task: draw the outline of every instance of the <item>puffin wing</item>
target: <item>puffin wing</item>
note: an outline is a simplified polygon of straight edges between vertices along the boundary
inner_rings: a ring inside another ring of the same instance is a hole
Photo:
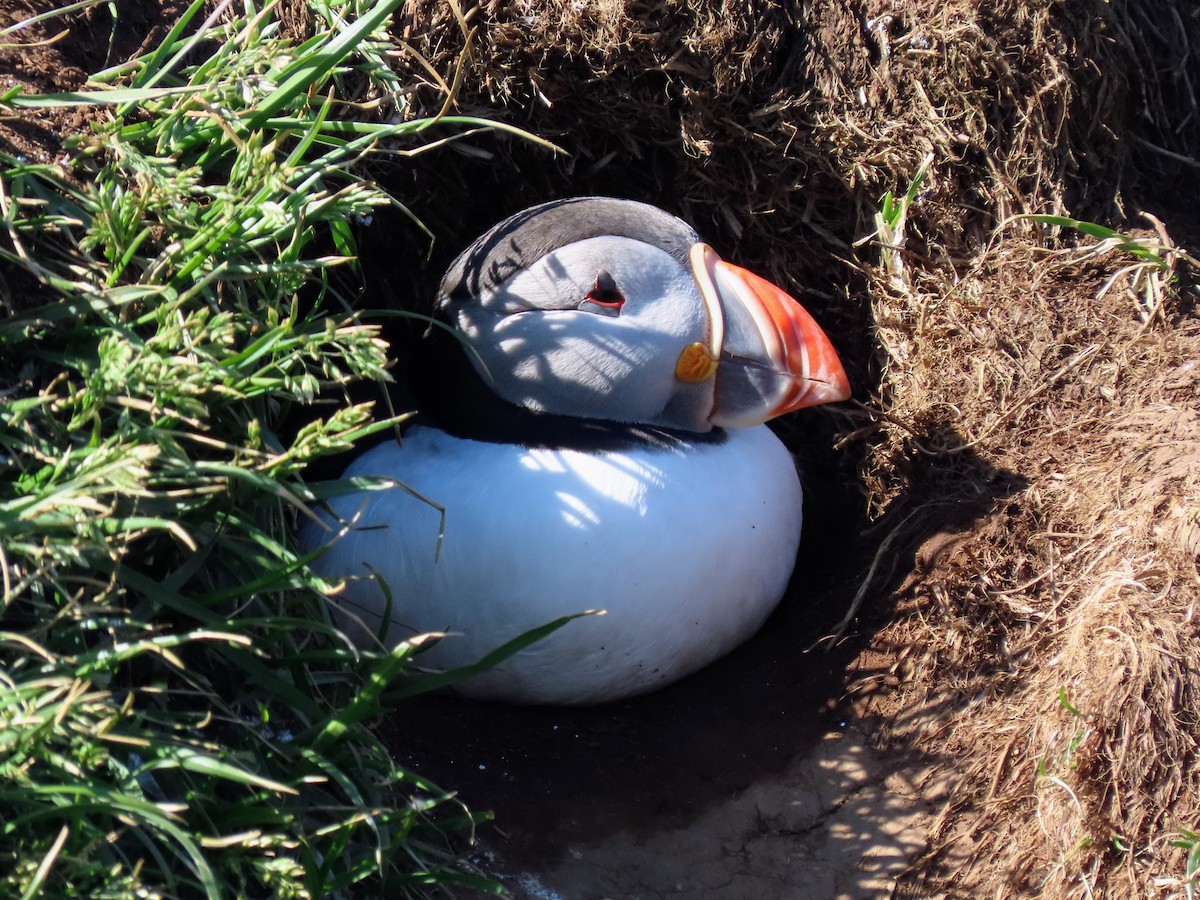
[[[506,641],[564,615],[597,609],[604,613],[578,619],[459,688],[467,695],[527,703],[589,704],[645,692],[686,675],[731,650],[759,629],[783,593],[794,564],[801,525],[801,490],[791,456],[768,428],[731,430],[720,442],[694,443],[676,439],[627,451],[554,450],[460,439],[427,427],[412,430],[401,447],[382,444],[356,461],[346,475],[390,477],[446,507],[444,536],[438,553],[439,511],[401,489],[339,498],[331,507],[345,520],[360,514],[354,528],[328,549],[313,567],[328,578],[349,578],[339,598],[360,641],[372,640],[355,617],[373,631],[387,615],[389,644],[431,630],[448,635],[419,657],[420,664],[443,670],[473,663]],[[329,532],[309,524],[301,541],[312,548],[328,539]]]

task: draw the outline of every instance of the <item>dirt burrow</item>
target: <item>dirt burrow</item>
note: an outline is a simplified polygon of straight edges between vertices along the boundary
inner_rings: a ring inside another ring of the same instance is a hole
[[[693,818],[644,836],[625,830],[595,842],[569,846],[561,860],[539,867],[507,872],[502,843],[490,841],[495,857],[493,864],[518,900],[597,900],[604,898],[642,900],[699,896],[711,900],[848,900],[889,896],[896,876],[925,848],[925,837],[936,810],[940,791],[926,783],[929,771],[904,765],[872,748],[857,725],[844,730],[825,733],[810,754],[794,759],[784,772],[758,781]]]

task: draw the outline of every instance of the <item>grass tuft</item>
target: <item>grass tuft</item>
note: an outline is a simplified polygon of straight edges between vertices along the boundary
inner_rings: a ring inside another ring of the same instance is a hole
[[[205,0],[195,0],[157,49],[98,75],[86,91],[50,96],[7,92],[0,104],[16,111],[87,102],[109,111],[100,125],[74,142],[70,170],[0,156],[0,473],[0,561],[3,595],[0,641],[0,894],[28,897],[334,897],[354,894],[421,895],[441,884],[500,890],[461,867],[452,840],[477,820],[444,791],[396,765],[363,722],[381,714],[380,695],[404,670],[419,641],[372,653],[353,649],[327,619],[323,585],[291,538],[295,517],[314,496],[301,477],[306,465],[393,424],[364,404],[347,404],[288,435],[280,427],[293,408],[362,380],[387,380],[387,345],[348,303],[356,250],[351,223],[397,201],[356,173],[360,159],[385,149],[408,153],[490,123],[465,118],[412,118],[396,78],[377,62],[390,46],[385,26],[400,2],[319,4],[316,34],[297,46],[285,39],[269,5],[234,15],[226,2],[204,20]],[[398,113],[389,125],[356,122],[345,98],[349,81],[365,82]]]

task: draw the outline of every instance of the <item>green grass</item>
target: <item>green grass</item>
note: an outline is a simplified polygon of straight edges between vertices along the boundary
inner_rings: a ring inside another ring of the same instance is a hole
[[[1194,266],[1198,264],[1196,260],[1184,251],[1156,240],[1134,238],[1103,225],[1064,216],[1043,214],[1024,214],[1013,217],[1014,220],[1027,220],[1055,227],[1073,230],[1096,239],[1105,247],[1112,247],[1123,251],[1160,269],[1166,270],[1170,268],[1170,264],[1165,257],[1173,253]]]
[[[1186,851],[1184,877],[1181,882],[1184,889],[1184,896],[1189,900],[1193,900],[1197,892],[1196,884],[1200,879],[1200,833],[1180,828],[1176,833],[1176,837],[1170,841],[1170,845]]]
[[[898,286],[907,283],[903,252],[907,239],[906,235],[909,213],[919,200],[920,192],[934,161],[934,154],[927,154],[919,165],[905,193],[897,198],[891,191],[885,192],[880,201],[880,210],[874,216],[875,231],[855,242],[855,247],[876,240],[880,249],[882,267],[889,272],[892,279]]]
[[[388,16],[401,2],[316,3],[318,34],[298,47],[287,44],[266,6],[219,25],[196,0],[156,50],[97,76],[83,93],[38,97],[12,90],[0,98],[4,114],[58,104],[99,103],[111,113],[95,133],[77,138],[71,170],[0,157],[0,562],[4,605],[0,620],[0,895],[18,897],[311,897],[424,895],[448,884],[498,892],[498,885],[464,871],[455,850],[476,820],[449,794],[398,767],[364,723],[382,714],[385,691],[394,700],[425,688],[397,682],[419,642],[363,653],[350,646],[328,620],[326,590],[294,548],[293,525],[307,503],[345,486],[305,484],[304,467],[392,424],[366,405],[344,404],[289,436],[279,426],[295,407],[364,379],[385,380],[387,346],[351,307],[356,262],[352,222],[397,201],[358,174],[362,157],[389,149],[410,154],[491,124],[452,116],[383,125],[352,120],[340,98],[352,80],[403,106],[394,75],[383,64]]]

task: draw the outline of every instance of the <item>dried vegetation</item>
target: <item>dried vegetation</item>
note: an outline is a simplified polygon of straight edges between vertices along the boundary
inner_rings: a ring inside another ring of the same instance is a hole
[[[397,27],[412,52],[397,64],[425,83],[414,106],[437,106],[473,32],[457,105],[464,111],[501,106],[513,121],[562,144],[571,158],[540,162],[500,147],[518,184],[498,180],[482,218],[554,193],[611,192],[655,201],[689,218],[723,247],[794,284],[847,350],[862,405],[831,414],[846,459],[854,459],[880,555],[915,551],[916,569],[900,582],[877,560],[857,626],[873,633],[852,687],[880,723],[880,739],[930,759],[932,784],[951,787],[927,854],[916,862],[899,889],[912,895],[1183,896],[1188,890],[1185,854],[1171,839],[1200,822],[1200,676],[1194,663],[1200,583],[1200,337],[1194,264],[1177,244],[1197,246],[1200,175],[1200,12],[1188,2],[949,2],[859,0],[845,4],[573,2],[530,0],[469,6],[413,0]],[[1127,240],[1086,237],[1025,218],[1028,214],[1072,215],[1123,230]],[[929,538],[962,517],[975,523],[953,540]]]

